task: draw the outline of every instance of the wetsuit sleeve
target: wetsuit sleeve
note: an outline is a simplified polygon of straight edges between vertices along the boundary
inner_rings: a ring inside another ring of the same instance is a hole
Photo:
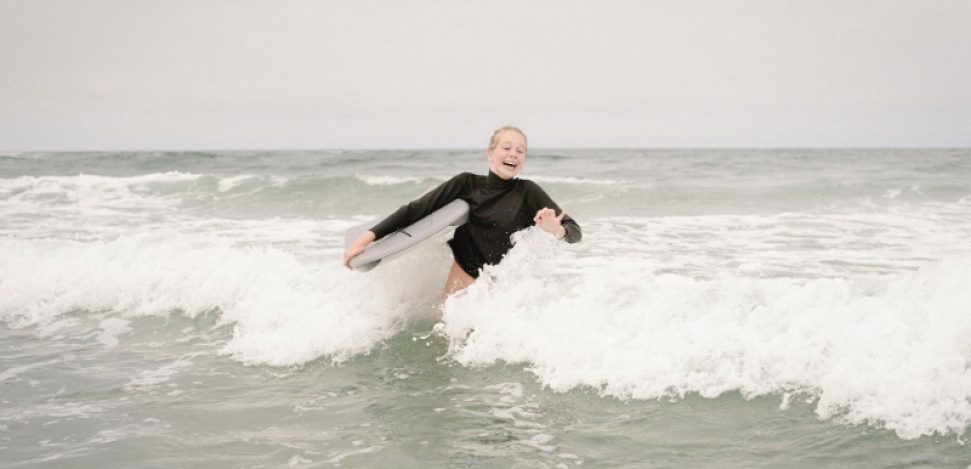
[[[532,204],[534,212],[544,208],[550,208],[554,210],[558,217],[563,211],[549,196],[540,186],[528,180],[527,192],[528,197]],[[570,243],[574,243],[579,242],[582,238],[582,232],[577,222],[568,215],[565,215],[561,221],[561,225],[565,228],[566,234],[563,239]]]
[[[410,203],[404,205],[370,229],[376,236],[377,240],[399,229],[406,227],[456,199],[464,192],[471,173],[463,173],[454,177]]]

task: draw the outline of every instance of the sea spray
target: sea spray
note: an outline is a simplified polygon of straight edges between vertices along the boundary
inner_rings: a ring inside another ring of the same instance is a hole
[[[433,314],[432,302],[444,279],[434,271],[422,271],[393,261],[369,275],[344,270],[337,257],[322,265],[306,263],[288,252],[274,248],[241,247],[224,240],[203,239],[165,232],[121,237],[110,241],[82,242],[59,240],[0,240],[0,319],[13,328],[36,327],[40,330],[68,316],[107,312],[119,317],[218,314],[220,324],[232,324],[234,333],[220,351],[249,364],[294,365],[325,357],[336,362],[367,351],[377,343],[395,333],[413,314]],[[443,247],[430,246],[415,253],[410,262],[442,262]]]
[[[479,281],[444,304],[444,318],[452,358],[466,366],[483,366],[499,362],[524,364],[547,386],[560,392],[590,386],[604,395],[627,399],[679,398],[694,392],[710,399],[735,390],[747,398],[796,392],[813,396],[819,418],[884,426],[906,439],[932,434],[963,433],[971,422],[971,315],[971,292],[966,288],[971,276],[971,259],[966,256],[928,265],[917,271],[881,276],[809,279],[737,277],[727,273],[706,281],[673,274],[655,274],[618,256],[614,265],[589,268],[579,274],[559,275],[555,270],[556,249],[548,249],[543,233],[526,233],[502,263],[486,270]]]

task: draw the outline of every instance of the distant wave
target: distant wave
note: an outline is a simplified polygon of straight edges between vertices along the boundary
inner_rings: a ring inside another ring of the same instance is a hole
[[[368,185],[375,186],[387,186],[411,183],[420,183],[428,179],[424,177],[404,176],[380,175],[368,175],[358,174],[354,177]]]
[[[565,184],[588,185],[609,185],[624,184],[626,181],[611,179],[593,179],[581,178],[570,176],[530,176],[525,178],[533,181],[542,183]],[[376,186],[386,186],[411,183],[420,183],[430,180],[442,180],[438,178],[433,178],[412,176],[366,175],[358,174],[354,176],[359,180],[369,185]]]
[[[129,176],[108,176],[102,175],[82,174],[66,176],[20,176],[13,178],[0,178],[0,187],[4,187],[10,185],[20,185],[34,183],[41,181],[72,182],[87,181],[91,184],[95,184],[101,182],[114,182],[134,184],[140,183],[161,182],[173,182],[190,180],[194,180],[203,177],[203,175],[176,171],[170,171],[166,172]]]
[[[529,176],[525,178],[537,182],[559,184],[570,184],[593,185],[610,185],[625,184],[627,181],[612,179],[595,179],[581,178],[570,176]]]
[[[237,175],[218,178],[217,190],[222,193],[231,191],[242,185],[253,182],[261,183],[261,187],[271,186],[278,187],[287,183],[292,179],[281,176],[264,176],[258,175],[245,174],[241,175]]]
[[[29,207],[65,205],[110,208],[151,208],[172,207],[185,198],[199,197],[203,194],[219,195],[236,191],[242,187],[246,188],[245,194],[232,194],[236,196],[246,195],[270,188],[281,188],[291,181],[289,177],[273,175],[215,175],[187,173],[174,171],[130,176],[111,176],[82,174],[66,176],[21,176],[14,178],[0,178],[0,204],[10,207],[18,205],[21,210]]]
[[[170,203],[162,197],[157,197],[151,194],[153,186],[196,181],[203,177],[197,174],[174,172],[167,172],[121,177],[82,174],[71,176],[22,176],[14,178],[0,178],[0,204],[41,205],[75,204],[120,207],[136,207],[165,206]]]

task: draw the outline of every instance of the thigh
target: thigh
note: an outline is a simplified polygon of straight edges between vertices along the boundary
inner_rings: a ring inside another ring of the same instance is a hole
[[[472,276],[468,275],[454,260],[449,271],[445,286],[443,299],[448,296],[461,290],[472,284],[475,280]]]

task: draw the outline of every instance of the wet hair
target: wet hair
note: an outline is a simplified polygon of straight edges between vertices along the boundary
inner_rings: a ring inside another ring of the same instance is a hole
[[[523,138],[524,142],[526,142],[527,138],[523,131],[517,127],[510,125],[506,125],[495,130],[491,138],[489,146],[487,151],[491,151],[496,148],[499,142],[499,134],[505,131],[513,131],[519,133]],[[528,148],[528,142],[527,145]]]

